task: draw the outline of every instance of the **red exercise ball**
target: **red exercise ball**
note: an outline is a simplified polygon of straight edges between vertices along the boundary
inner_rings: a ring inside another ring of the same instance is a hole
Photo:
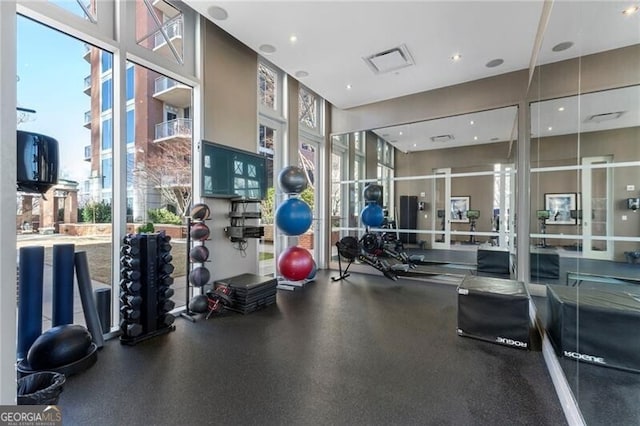
[[[314,261],[309,251],[297,246],[291,246],[281,253],[278,259],[278,267],[282,276],[292,281],[298,281],[306,279],[312,271],[314,265]]]

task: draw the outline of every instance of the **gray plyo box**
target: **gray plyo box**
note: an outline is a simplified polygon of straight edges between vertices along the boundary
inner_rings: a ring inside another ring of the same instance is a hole
[[[457,332],[460,336],[471,337],[503,345],[524,349],[528,349],[530,345],[530,338],[529,295],[523,282],[496,278],[473,276],[467,276],[458,288],[458,327]]]

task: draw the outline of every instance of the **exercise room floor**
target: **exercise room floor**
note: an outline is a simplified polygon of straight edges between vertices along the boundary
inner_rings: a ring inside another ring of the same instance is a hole
[[[276,305],[245,316],[235,313],[192,323],[184,319],[176,320],[176,331],[130,347],[121,345],[118,340],[108,341],[98,356],[98,361],[92,368],[68,379],[60,399],[65,425],[169,425],[240,424],[315,425],[319,424],[548,425],[567,424],[540,352],[521,350],[456,336],[457,287],[408,280],[390,281],[381,276],[353,274],[344,281],[332,282],[330,277],[337,272],[320,271],[316,281],[295,292],[278,291]]]

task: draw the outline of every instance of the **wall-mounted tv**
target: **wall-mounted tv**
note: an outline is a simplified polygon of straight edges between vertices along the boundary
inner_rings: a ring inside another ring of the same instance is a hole
[[[248,199],[265,199],[267,183],[266,166],[266,156],[202,140],[202,172],[203,176],[202,185],[202,196],[214,198],[231,198],[242,197]]]

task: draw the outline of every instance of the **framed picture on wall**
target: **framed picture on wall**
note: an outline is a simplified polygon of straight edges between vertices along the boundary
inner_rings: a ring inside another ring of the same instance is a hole
[[[450,200],[450,221],[453,222],[464,223],[468,223],[470,219],[466,216],[470,206],[470,196],[452,196]]]
[[[578,218],[572,217],[572,211],[577,211],[576,202],[576,193],[549,193],[545,195],[545,208],[549,213],[549,218],[544,222],[548,225],[575,225]]]

